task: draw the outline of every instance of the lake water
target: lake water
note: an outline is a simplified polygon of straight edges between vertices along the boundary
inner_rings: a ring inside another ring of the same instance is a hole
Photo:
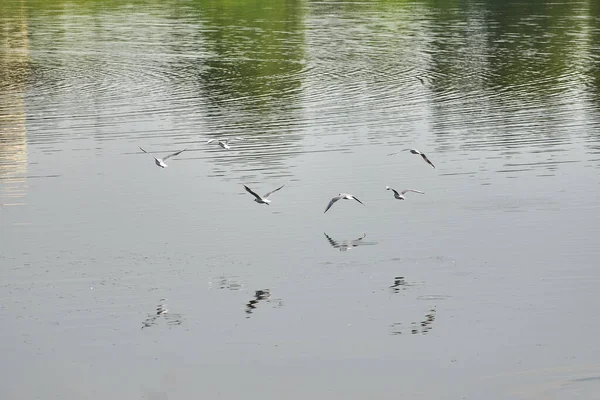
[[[0,399],[364,399],[600,399],[600,268],[600,3],[593,1],[284,1],[87,1],[3,0],[0,4],[0,312]],[[268,206],[255,203],[243,184],[262,194],[285,184]],[[187,148],[161,169],[138,146],[160,156]],[[365,205],[344,199],[323,214],[329,199],[341,192],[355,194]],[[212,138],[243,136],[227,150],[206,142]],[[385,186],[422,190],[397,201]],[[436,168],[409,152],[387,155],[408,147],[423,150]]]

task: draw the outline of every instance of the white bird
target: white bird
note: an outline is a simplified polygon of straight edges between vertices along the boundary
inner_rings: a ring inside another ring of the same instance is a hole
[[[207,141],[207,144],[210,144],[216,141],[217,144],[224,149],[230,149],[229,143],[233,142],[234,141],[238,141],[247,140],[241,137],[235,137],[233,138],[226,138],[218,139],[214,138]]]
[[[435,169],[435,167],[434,165],[428,158],[425,154],[416,149],[404,149],[401,151],[410,151],[411,155],[412,154],[420,155],[423,159],[426,162],[430,165]]]
[[[154,158],[155,162],[156,165],[162,168],[165,168],[169,166],[164,162],[168,159],[181,153],[187,149],[184,149],[174,153],[168,155],[163,158],[158,158],[153,155],[139,146],[138,146],[144,153],[148,154]]]
[[[279,190],[285,186],[286,185],[283,185],[272,191],[267,193],[263,196],[258,195],[245,185],[244,186],[245,190],[251,194],[255,197],[254,201],[260,204],[265,204],[270,205],[268,204],[272,201],[267,198],[270,196],[275,192]]]
[[[228,143],[229,143],[229,139],[211,139],[206,143],[208,144],[212,143],[216,141],[216,145],[217,144],[224,149],[228,150],[231,148]]]
[[[341,193],[331,199],[324,212],[325,213],[331,208],[334,203],[341,199],[355,200],[359,203],[365,205],[360,200],[353,196],[354,195],[343,193]]]
[[[401,151],[409,151],[413,154],[415,154],[420,155],[423,159],[425,161],[435,169],[435,167],[434,165],[428,158],[425,154],[416,149],[404,149]],[[392,153],[388,153],[388,156],[394,155],[399,153],[400,152],[396,152]]]
[[[409,192],[412,192],[421,194],[425,194],[424,192],[412,189],[406,189],[399,193],[394,189],[388,186],[386,186],[386,190],[392,190],[395,198],[401,200],[405,200],[405,196],[404,195]]]

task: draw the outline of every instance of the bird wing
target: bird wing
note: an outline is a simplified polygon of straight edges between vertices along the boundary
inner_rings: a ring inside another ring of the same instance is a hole
[[[324,212],[325,213],[330,209],[333,204],[342,198],[342,196],[336,196],[331,199]]]
[[[364,203],[362,203],[359,199],[352,195],[351,196],[352,198],[357,201],[361,204],[364,205]]]
[[[216,140],[218,139],[212,138],[214,139],[210,139],[205,143],[209,144],[215,141]]]
[[[421,153],[420,152],[421,157],[430,165],[435,169],[435,167],[433,163],[429,160],[425,154]]]
[[[164,161],[170,158],[178,155],[187,149],[182,149],[184,150],[181,150],[177,152],[170,154],[164,157],[163,160]]]
[[[358,243],[366,237],[366,233],[364,233],[363,236],[352,241],[353,244],[358,245]]]
[[[143,152],[150,155],[155,158],[152,154],[142,148],[140,147],[142,146],[138,146]]]
[[[423,192],[418,190],[410,189],[406,189],[401,192],[402,196],[403,195],[407,193],[408,192],[412,192],[422,194],[426,194]]]
[[[262,201],[263,200],[259,195],[254,192],[249,188],[245,185],[244,186],[245,190],[251,194],[257,199]]]
[[[266,199],[275,192],[279,190],[285,186],[285,184],[281,186],[276,189],[274,189],[274,190],[267,193],[262,197],[265,199]]]
[[[392,190],[397,197],[399,195],[398,191],[392,188],[389,189]]]
[[[147,151],[142,148],[140,147],[142,146],[138,146],[143,152],[151,156],[157,161],[159,161],[159,159],[154,156],[154,155]]]
[[[326,237],[331,246],[335,248],[339,247],[339,244],[333,239],[325,233],[324,234]]]

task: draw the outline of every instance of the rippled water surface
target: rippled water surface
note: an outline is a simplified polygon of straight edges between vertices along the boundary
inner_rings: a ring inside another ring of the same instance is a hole
[[[600,6],[594,1],[282,1],[55,1],[5,0],[0,3],[0,313],[0,397],[4,399],[309,399],[600,399],[600,307],[596,297],[600,283]],[[255,203],[243,184],[261,195],[285,184],[268,206]],[[160,169],[138,146],[160,157],[186,148]],[[323,214],[330,199],[341,192],[353,194],[365,204],[343,199]],[[421,190],[397,201],[386,186]],[[207,140],[241,136],[227,150]],[[436,167],[430,166],[404,148],[420,148]]]

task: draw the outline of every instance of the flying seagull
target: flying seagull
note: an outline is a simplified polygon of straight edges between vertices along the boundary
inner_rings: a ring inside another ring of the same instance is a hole
[[[210,144],[216,141],[217,144],[224,149],[229,149],[232,147],[228,144],[234,141],[238,141],[245,140],[244,138],[240,137],[235,137],[233,138],[226,138],[218,139],[214,138],[207,141],[207,144]]]
[[[435,167],[433,163],[429,160],[425,154],[416,149],[404,149],[401,151],[410,151],[411,155],[412,154],[420,155],[423,159],[426,162],[430,165],[435,169]]]
[[[249,188],[245,185],[244,186],[245,190],[251,194],[255,197],[254,201],[260,204],[265,204],[270,205],[268,204],[272,201],[267,198],[270,196],[275,192],[279,190],[285,186],[286,185],[283,185],[272,191],[267,193],[263,196],[262,197],[254,192]]]
[[[425,161],[434,168],[435,168],[434,164],[429,160],[425,154],[416,149],[404,149],[401,151],[409,151],[413,154],[421,155],[421,156],[424,160]],[[388,153],[388,156],[390,156],[400,153],[398,152],[394,152],[392,153]]]
[[[144,153],[148,154],[154,158],[155,162],[156,165],[162,168],[165,168],[169,166],[164,162],[168,159],[174,156],[176,156],[186,150],[187,149],[184,149],[174,153],[168,155],[163,158],[158,158],[153,155],[145,150],[139,146],[138,146]]]
[[[388,186],[386,186],[386,190],[392,190],[394,194],[394,197],[399,200],[405,200],[405,196],[404,195],[409,192],[412,192],[421,194],[425,194],[424,192],[412,189],[406,189],[399,193],[394,189]]]
[[[325,213],[331,208],[334,203],[341,199],[355,200],[360,203],[364,205],[360,200],[353,196],[354,195],[343,193],[341,193],[331,199],[324,212]]]

